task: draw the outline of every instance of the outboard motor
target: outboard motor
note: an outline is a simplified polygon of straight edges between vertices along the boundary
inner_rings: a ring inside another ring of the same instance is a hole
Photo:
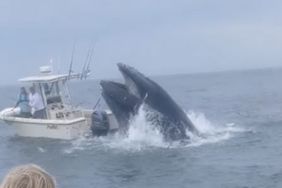
[[[107,115],[105,111],[94,111],[91,118],[92,120],[91,129],[94,136],[103,136],[107,135],[108,132],[110,127]]]

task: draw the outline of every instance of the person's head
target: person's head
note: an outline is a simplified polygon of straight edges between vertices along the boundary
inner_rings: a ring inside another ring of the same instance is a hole
[[[30,90],[30,93],[34,94],[35,93],[35,89],[32,85],[29,90]]]
[[[24,165],[13,168],[6,176],[3,181],[0,187],[1,188],[55,188],[55,179],[51,176],[44,170],[38,166],[33,164],[27,164],[29,165]]]
[[[20,90],[21,93],[23,94],[27,94],[25,87],[21,87]]]

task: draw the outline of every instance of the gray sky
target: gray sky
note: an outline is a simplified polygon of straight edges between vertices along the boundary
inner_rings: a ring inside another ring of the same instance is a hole
[[[120,61],[134,66],[146,74],[165,74],[188,73],[237,69],[270,67],[282,65],[282,1],[276,0],[160,0],[62,0],[50,0],[46,1],[34,0],[0,0],[0,84],[16,83],[17,78],[37,73],[40,65],[48,64],[49,60],[53,59],[55,69],[61,72],[67,71],[73,45],[76,40],[75,64],[76,71],[80,70],[85,59],[88,48],[95,43],[95,53],[93,69],[96,78],[105,78],[120,77],[115,64]]]

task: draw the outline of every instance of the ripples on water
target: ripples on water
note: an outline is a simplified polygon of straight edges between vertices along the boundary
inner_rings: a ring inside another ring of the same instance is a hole
[[[188,113],[187,114],[200,131],[204,137],[193,137],[190,143],[168,143],[163,141],[160,133],[144,120],[144,115],[142,111],[132,121],[128,136],[115,135],[98,138],[87,137],[71,141],[67,141],[44,139],[22,138],[13,136],[13,130],[1,122],[0,131],[0,174],[2,178],[8,169],[15,165],[32,162],[41,165],[53,174],[57,179],[60,187],[171,187],[282,187],[282,181],[282,107],[282,89],[278,83],[282,78],[282,70],[260,70],[254,71],[191,75],[181,75],[153,78],[159,82]],[[90,107],[94,106],[99,95],[99,88],[97,82],[89,81],[82,84],[72,83],[73,98],[75,103]],[[0,108],[13,105],[17,95],[18,87],[2,87],[0,91],[1,98],[6,99],[0,102]],[[82,99],[80,92],[86,93]]]

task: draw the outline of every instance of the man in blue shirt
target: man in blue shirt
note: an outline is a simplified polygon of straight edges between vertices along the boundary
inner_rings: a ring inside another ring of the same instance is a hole
[[[19,116],[22,117],[27,118],[31,117],[31,109],[29,105],[29,98],[28,94],[23,86],[22,88],[21,86],[20,92],[17,103],[16,103],[15,107],[19,107],[20,108],[20,112]]]

